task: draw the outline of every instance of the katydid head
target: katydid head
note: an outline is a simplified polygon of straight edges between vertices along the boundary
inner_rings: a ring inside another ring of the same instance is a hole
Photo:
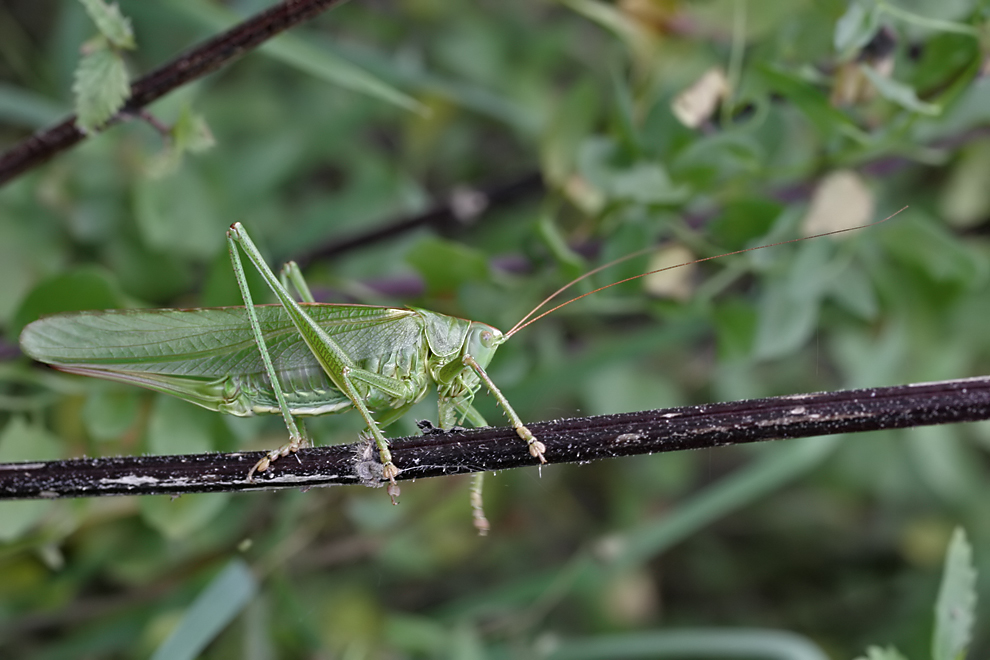
[[[499,346],[506,341],[507,337],[498,329],[481,322],[472,322],[465,343],[465,352],[473,357],[483,369],[487,367]]]
[[[527,314],[503,336],[500,332],[497,345],[507,340],[517,332],[540,319],[576,301],[614,286],[646,277],[650,275],[682,267],[762,249],[854,231],[883,223],[905,210],[906,206],[884,219],[863,225],[830,231],[813,235],[752,247],[698,259],[638,274],[597,288],[587,293],[577,296],[555,306],[548,310],[536,315],[538,311],[559,295],[577,283],[603,270],[628,260],[656,250],[656,247],[646,248],[621,257],[589,271],[567,283],[549,296]]]

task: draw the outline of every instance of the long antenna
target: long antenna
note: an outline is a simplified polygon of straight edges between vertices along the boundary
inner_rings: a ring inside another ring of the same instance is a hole
[[[830,236],[863,229],[884,223],[909,207],[905,206],[884,219],[871,223],[773,243],[743,249],[703,258],[646,272],[611,283],[570,299],[532,318],[535,313],[564,291],[586,278],[614,265],[657,249],[653,247],[643,249],[609,262],[586,273],[566,284],[545,299],[523,318],[504,335],[506,339],[529,325],[562,308],[585,297],[618,285],[654,274],[686,266],[762,249]]]

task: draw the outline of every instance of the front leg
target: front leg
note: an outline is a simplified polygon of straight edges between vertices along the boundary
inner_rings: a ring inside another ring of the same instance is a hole
[[[534,458],[538,458],[541,464],[547,463],[544,455],[546,448],[544,444],[535,438],[531,431],[525,426],[507,400],[477,361],[470,354],[464,354],[462,360],[464,364],[474,369],[504,410],[518,436],[527,443],[529,452]]]

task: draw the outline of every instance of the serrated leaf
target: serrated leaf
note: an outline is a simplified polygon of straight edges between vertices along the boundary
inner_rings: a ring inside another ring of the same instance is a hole
[[[204,118],[186,105],[182,109],[170,131],[171,141],[147,163],[146,171],[150,179],[160,179],[176,172],[181,164],[185,153],[200,153],[213,147],[217,143]]]
[[[908,110],[931,116],[938,116],[942,110],[941,106],[921,101],[912,87],[883,75],[873,68],[865,65],[862,68],[864,73],[882,97]]]
[[[858,51],[870,41],[876,33],[879,27],[880,7],[875,3],[869,3],[859,0],[850,3],[846,12],[836,23],[833,41],[835,49],[843,59]]]
[[[171,131],[175,146],[179,150],[197,153],[204,151],[214,146],[216,141],[205,120],[201,115],[192,111],[189,106],[184,106]]]
[[[961,660],[964,656],[971,639],[972,629],[975,619],[976,595],[976,571],[973,564],[972,548],[968,541],[964,530],[957,527],[953,533],[946,555],[942,581],[935,607],[935,628],[932,641],[932,660]]]
[[[76,100],[77,127],[84,133],[89,133],[101,127],[119,110],[130,95],[130,88],[126,68],[121,56],[104,42],[103,47],[98,47],[83,56],[76,70],[73,90]]]
[[[96,25],[101,34],[112,44],[117,48],[134,49],[136,45],[130,20],[122,14],[117,4],[108,4],[100,0],[80,0],[89,15]]]

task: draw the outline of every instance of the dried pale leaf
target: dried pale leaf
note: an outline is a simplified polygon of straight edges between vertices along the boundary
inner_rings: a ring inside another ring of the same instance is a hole
[[[814,192],[809,210],[802,223],[803,234],[807,236],[859,226],[867,223],[873,217],[874,209],[873,195],[858,175],[852,170],[837,170],[824,177]]]
[[[106,46],[91,51],[83,56],[75,73],[75,82],[72,88],[76,98],[77,127],[84,133],[92,132],[106,123],[124,104],[130,94],[130,88],[126,68],[122,58],[118,53]]]
[[[567,178],[564,187],[564,193],[568,200],[588,215],[596,215],[602,211],[607,203],[604,193],[594,186],[584,177],[575,173]]]
[[[96,25],[101,34],[116,48],[134,49],[136,45],[130,20],[122,14],[117,4],[108,4],[100,0],[80,0],[89,15]]]
[[[889,80],[894,70],[894,58],[889,56],[870,61],[870,66],[866,65],[862,62],[854,61],[845,62],[838,67],[833,78],[833,87],[830,99],[832,105],[839,107],[869,102],[877,98],[879,91],[872,77],[877,76]],[[870,70],[873,75],[867,75]]]
[[[680,0],[621,0],[618,4],[620,9],[634,20],[659,34],[665,34],[671,31],[671,25],[677,21],[680,7]]]
[[[693,276],[696,269],[696,265],[687,265],[676,268],[672,267],[687,263],[695,259],[695,255],[683,245],[674,245],[658,252],[652,257],[648,266],[649,271],[671,268],[669,270],[649,275],[644,278],[644,289],[653,296],[673,299],[683,301],[690,299],[693,292]]]
[[[709,119],[717,109],[721,101],[729,95],[729,85],[725,74],[720,67],[713,67],[707,71],[691,86],[676,96],[672,103],[672,111],[681,123],[690,128],[696,128]]]
[[[865,75],[860,64],[854,61],[850,61],[842,64],[837,68],[834,74],[830,102],[833,106],[840,107],[850,106],[863,102],[869,101],[876,97],[876,90]]]

